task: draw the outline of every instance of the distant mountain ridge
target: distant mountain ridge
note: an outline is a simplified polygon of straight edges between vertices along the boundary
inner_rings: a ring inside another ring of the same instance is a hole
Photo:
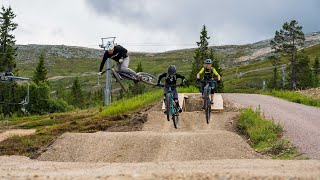
[[[96,49],[90,48],[73,46],[57,45],[42,45],[30,44],[28,45],[17,45],[18,51],[17,62],[20,64],[30,63],[34,63],[38,58],[40,52],[44,51],[48,58],[59,58],[71,59],[69,58],[78,59],[100,59],[103,55],[103,50]],[[270,44],[271,38],[266,40],[260,41],[255,43],[242,45],[235,45],[213,46],[215,52],[222,55],[221,59],[223,59],[226,64],[232,63],[233,64],[239,64],[250,61],[259,59],[263,59],[271,54],[272,50]],[[309,47],[320,43],[320,32],[314,32],[305,35],[306,39],[305,43],[305,47]],[[195,49],[182,49],[178,50],[170,51],[170,53],[174,52],[185,51],[192,51]],[[131,54],[143,54],[148,57],[151,54],[163,54],[161,53],[133,53]]]

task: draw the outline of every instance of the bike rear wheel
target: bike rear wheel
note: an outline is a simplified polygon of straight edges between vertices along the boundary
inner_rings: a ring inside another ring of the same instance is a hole
[[[208,97],[206,101],[207,105],[206,110],[205,109],[206,115],[206,121],[208,125],[210,123],[211,115],[211,103],[209,98]]]
[[[166,95],[166,99],[165,104],[166,102],[165,106],[166,104],[166,110],[167,120],[170,121],[171,111],[171,105],[170,100],[171,102],[170,97],[170,93],[167,93]]]
[[[155,76],[148,73],[140,72],[136,74],[141,77],[141,81],[148,84],[153,85],[157,85],[158,81],[158,78]]]

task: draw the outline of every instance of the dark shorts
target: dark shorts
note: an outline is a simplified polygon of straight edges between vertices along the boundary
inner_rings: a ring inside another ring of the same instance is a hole
[[[209,85],[210,86],[212,90],[211,89],[211,94],[215,94],[214,93],[213,89],[215,88],[215,84],[212,80],[211,82],[210,80]],[[202,82],[202,86],[201,91],[203,96],[204,89],[206,84],[205,82]]]

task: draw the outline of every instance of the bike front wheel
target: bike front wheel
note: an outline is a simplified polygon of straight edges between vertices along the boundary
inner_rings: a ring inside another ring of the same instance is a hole
[[[174,127],[176,130],[179,126],[179,114],[177,109],[175,106],[174,110],[175,109],[174,115],[172,116]]]
[[[209,96],[210,94],[210,87],[208,83],[205,87],[204,92],[204,101],[205,109],[206,121],[208,125],[210,123],[211,109],[211,104]]]
[[[207,99],[206,102],[207,103],[205,112],[206,114],[206,121],[208,125],[210,123],[211,113],[211,104],[210,99]]]
[[[166,104],[166,110],[167,120],[170,121],[171,111],[170,95],[170,94],[171,93],[167,93],[166,95],[166,99],[165,104],[166,102],[165,106]]]
[[[138,72],[140,73],[137,73],[138,78],[139,76],[141,77],[141,81],[147,84],[153,85],[157,85],[158,81],[158,78],[155,76],[151,74],[142,72]]]

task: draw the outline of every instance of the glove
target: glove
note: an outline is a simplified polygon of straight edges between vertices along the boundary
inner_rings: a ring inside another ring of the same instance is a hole
[[[217,83],[220,84],[221,82],[221,80],[218,80]]]
[[[196,83],[200,83],[201,82],[200,78],[197,78],[196,81]]]
[[[120,60],[119,58],[119,63],[122,63],[123,61],[122,57]]]
[[[101,76],[102,74],[102,72],[99,72],[98,75]]]

